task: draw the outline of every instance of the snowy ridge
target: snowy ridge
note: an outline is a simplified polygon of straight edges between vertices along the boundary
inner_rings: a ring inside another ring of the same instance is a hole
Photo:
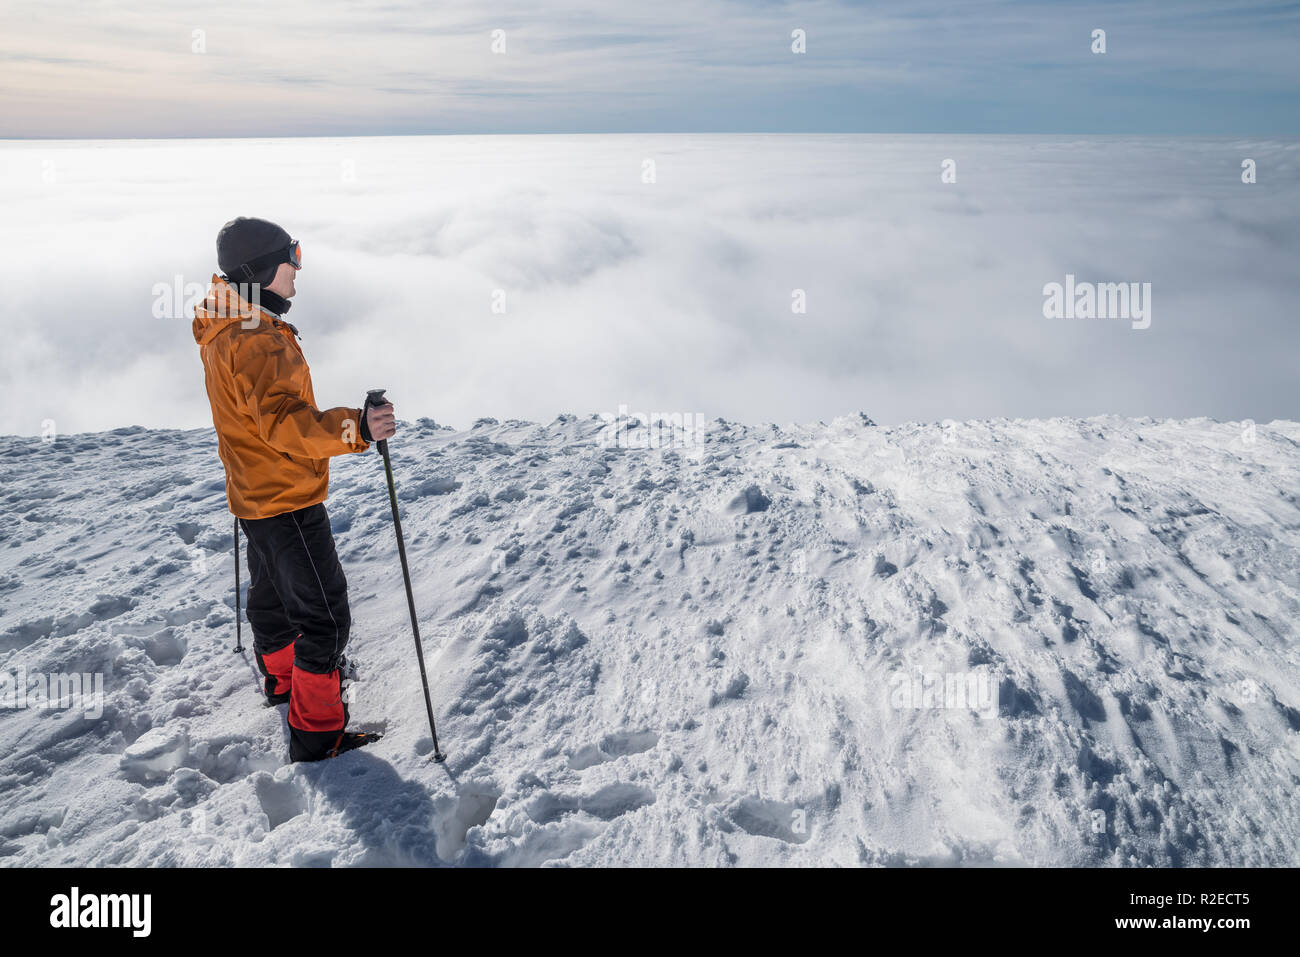
[[[876,427],[860,415],[802,428],[711,423],[701,447],[602,448],[602,419],[562,416],[548,425],[484,420],[461,432],[424,420],[400,430],[392,451],[446,765],[433,765],[381,467],[374,453],[334,460],[329,507],[353,602],[354,726],[387,732],[378,745],[317,766],[285,766],[284,708],[263,708],[250,652],[234,655],[230,521],[212,431],[156,432],[135,428],[41,440],[0,438],[0,663],[7,672],[103,674],[103,715],[42,708],[0,710],[0,863],[105,865],[978,864],[1300,864],[1300,651],[1300,424],[1274,421],[1249,435],[1236,423],[1095,418]],[[995,689],[985,709],[910,694],[938,675]]]

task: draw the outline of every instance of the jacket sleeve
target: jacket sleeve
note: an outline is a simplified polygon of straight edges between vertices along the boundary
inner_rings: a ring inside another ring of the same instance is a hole
[[[240,350],[241,355],[236,356],[235,380],[247,399],[247,409],[262,439],[278,451],[300,457],[319,459],[366,450],[370,444],[361,436],[360,409],[341,407],[320,411],[302,397],[310,392],[307,387],[309,373],[305,362],[290,349],[279,343],[266,347]]]

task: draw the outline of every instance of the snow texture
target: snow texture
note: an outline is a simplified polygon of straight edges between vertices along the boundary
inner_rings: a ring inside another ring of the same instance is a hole
[[[285,707],[264,707],[251,654],[235,655],[230,526],[213,432],[128,429],[56,439],[0,438],[0,664],[7,673],[104,675],[103,714],[35,707],[0,710],[0,862],[12,865],[1300,865],[1300,664],[1295,641],[1300,602],[1300,425],[1112,418],[978,421],[881,429],[861,415],[800,428],[711,423],[705,444],[681,448],[601,448],[602,420],[563,415],[547,425],[487,420],[458,432],[424,419],[401,429],[392,450],[445,765],[433,763],[381,464],[375,452],[335,460],[330,510],[354,605],[352,725],[386,733],[381,743],[318,765],[286,765]],[[906,698],[900,677],[981,675],[997,689],[987,709]]]

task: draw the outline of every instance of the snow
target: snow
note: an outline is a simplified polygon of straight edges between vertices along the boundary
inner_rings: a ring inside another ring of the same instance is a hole
[[[423,419],[401,429],[391,447],[445,765],[434,764],[380,461],[375,452],[335,460],[329,506],[353,601],[354,726],[386,733],[376,745],[318,765],[286,765],[285,707],[264,707],[251,654],[234,655],[230,521],[212,431],[121,430],[40,438],[0,437],[0,662],[7,673],[104,675],[103,715],[40,707],[0,710],[0,862],[12,865],[858,865],[862,864],[1293,865],[1300,863],[1300,664],[1295,641],[1300,605],[1300,424],[1116,418],[975,421],[880,428],[861,415],[788,428],[711,422],[703,444],[679,448],[602,448],[602,419],[562,416],[547,424],[485,420],[462,432]],[[997,690],[993,707],[945,706],[944,675]]]

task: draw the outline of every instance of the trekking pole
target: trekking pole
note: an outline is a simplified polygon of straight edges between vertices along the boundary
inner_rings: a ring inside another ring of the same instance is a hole
[[[424,696],[434,747],[433,758],[435,762],[444,762],[446,757],[439,748],[422,647],[403,537],[387,440],[380,440],[376,443],[382,456],[386,477],[401,566],[404,580]],[[388,404],[382,388],[368,391],[366,406],[361,415],[366,415],[369,408]]]
[[[234,523],[234,558],[235,580],[235,599],[237,642],[234,653],[242,653],[244,649],[242,645],[241,610],[240,577],[239,550],[239,519],[235,516]]]

